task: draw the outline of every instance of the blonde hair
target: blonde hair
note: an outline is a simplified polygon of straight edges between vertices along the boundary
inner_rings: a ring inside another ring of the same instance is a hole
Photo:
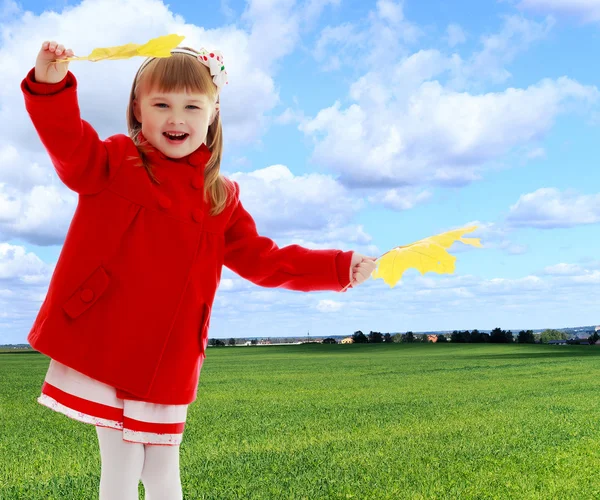
[[[143,89],[155,89],[161,92],[176,92],[180,91],[195,92],[205,94],[214,102],[217,98],[217,89],[211,77],[209,69],[190,55],[179,53],[173,53],[169,58],[155,58],[148,63],[140,67],[132,85],[127,111],[127,123],[129,134],[139,152],[142,163],[152,181],[161,184],[153,172],[152,166],[147,155],[148,151],[139,136],[143,125],[135,118],[133,102]],[[207,132],[206,143],[212,154],[205,167],[204,200],[209,199],[212,203],[210,215],[217,215],[223,211],[227,204],[229,197],[233,192],[233,184],[220,174],[220,166],[223,148],[223,137],[219,111]],[[196,52],[194,49],[186,47],[181,47]]]

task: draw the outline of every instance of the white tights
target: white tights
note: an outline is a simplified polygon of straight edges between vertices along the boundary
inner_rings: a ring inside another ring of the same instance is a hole
[[[145,445],[141,443],[133,443],[124,441],[122,437],[122,431],[96,426],[102,462],[99,500],[138,500],[138,487],[140,479],[143,483],[145,491],[145,500],[183,500],[179,468],[179,446]]]

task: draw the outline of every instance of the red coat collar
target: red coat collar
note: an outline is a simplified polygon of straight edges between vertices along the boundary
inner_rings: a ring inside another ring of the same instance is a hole
[[[153,161],[159,163],[164,163],[165,161],[169,161],[179,163],[186,163],[196,167],[205,167],[212,154],[209,148],[203,142],[195,151],[188,155],[181,158],[172,158],[168,157],[148,142],[140,130],[139,137],[140,142],[148,152],[148,157]]]

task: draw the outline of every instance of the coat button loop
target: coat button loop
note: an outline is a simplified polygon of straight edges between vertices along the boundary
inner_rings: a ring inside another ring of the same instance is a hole
[[[192,212],[192,216],[195,221],[200,223],[203,217],[203,210],[200,208],[194,208]]]
[[[172,201],[168,198],[164,196],[160,196],[158,199],[158,202],[161,208],[166,209],[170,208],[172,204]]]
[[[193,178],[191,184],[196,189],[200,189],[203,185],[203,180],[202,176],[198,175],[194,177]]]
[[[94,293],[93,290],[89,289],[85,289],[81,292],[80,296],[82,300],[83,301],[87,303],[92,301],[94,297]]]

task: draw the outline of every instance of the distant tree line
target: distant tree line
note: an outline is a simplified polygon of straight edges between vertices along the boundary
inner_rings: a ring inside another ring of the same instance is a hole
[[[568,334],[559,330],[549,329],[545,330],[539,334],[534,334],[532,330],[522,330],[515,336],[511,330],[504,330],[498,327],[488,333],[479,332],[477,329],[470,331],[466,330],[464,331],[454,330],[450,335],[449,340],[446,335],[440,334],[435,335],[429,334],[415,334],[411,331],[404,333],[397,333],[392,336],[391,334],[371,331],[367,336],[361,331],[356,331],[352,336],[353,343],[430,343],[434,341],[429,337],[436,337],[436,342],[471,343],[518,343],[523,344],[532,343],[548,343],[549,340],[569,340]],[[591,345],[600,339],[600,335],[595,331],[587,340]],[[572,340],[571,343],[578,343]]]
[[[354,343],[432,343],[431,337],[435,336],[438,343],[450,342],[457,343],[518,343],[522,344],[547,343],[551,340],[566,340],[570,343],[579,343],[579,340],[587,339],[569,340],[569,335],[562,331],[550,329],[545,330],[539,334],[534,334],[532,330],[521,330],[515,337],[511,330],[507,331],[497,327],[489,333],[480,332],[476,329],[471,331],[463,331],[455,330],[450,334],[450,338],[442,334],[415,334],[411,331],[393,334],[371,331],[366,336],[361,330],[354,332],[352,339]],[[598,332],[589,332],[591,336],[586,340],[591,344],[595,344],[600,338]],[[226,346],[224,340],[214,338],[209,340],[210,346]],[[323,339],[322,344],[338,344],[336,339],[330,337]],[[226,344],[234,347],[237,341],[231,337]],[[250,343],[255,346],[258,340],[254,339]]]

